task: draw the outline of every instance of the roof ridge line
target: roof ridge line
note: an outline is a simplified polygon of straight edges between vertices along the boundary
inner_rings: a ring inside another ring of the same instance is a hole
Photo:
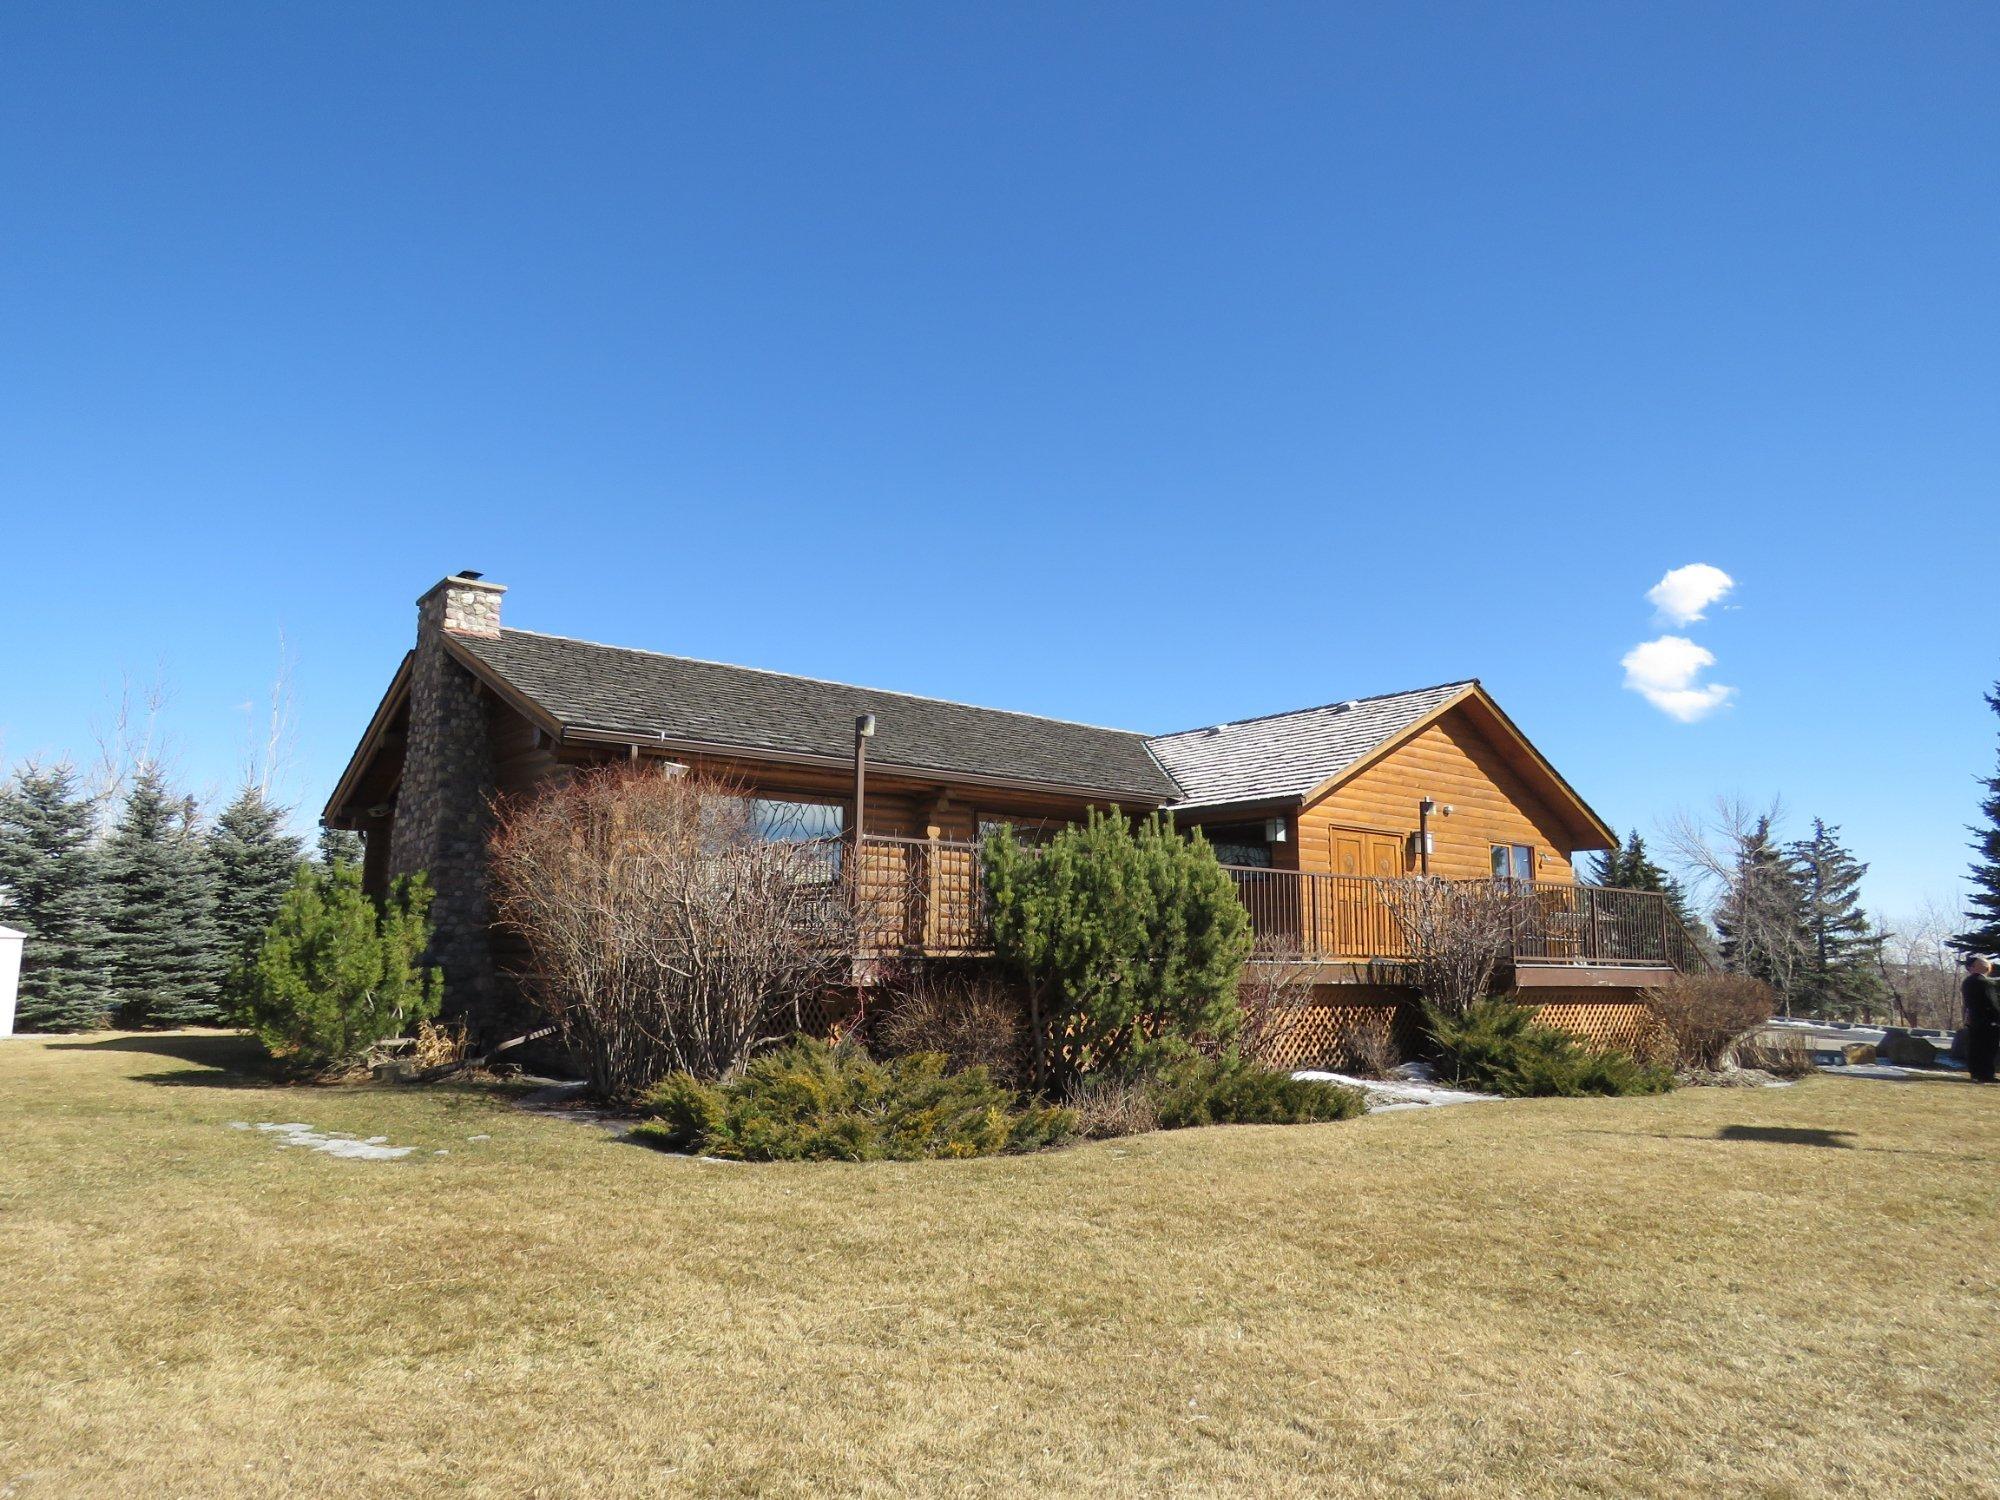
[[[550,632],[505,626],[501,634],[520,634],[706,666],[756,673],[794,681],[805,682],[989,713],[993,713],[1133,737],[1147,747],[1155,737],[1140,731],[1006,708],[998,708],[959,700],[884,688],[742,664],[620,645]]]
[[[1197,726],[1148,737],[1149,744],[1186,735],[1320,712],[1350,703],[1357,704],[1377,702],[1393,698],[1412,696],[1448,688],[1481,686],[1480,678],[1474,678],[1447,681],[1424,686],[1336,700],[1321,704]]]

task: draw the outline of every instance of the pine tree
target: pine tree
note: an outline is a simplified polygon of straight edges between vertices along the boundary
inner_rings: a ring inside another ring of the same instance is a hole
[[[301,860],[302,840],[284,831],[285,810],[272,805],[255,785],[246,785],[218,818],[207,839],[207,853],[215,873],[215,921],[219,942],[226,958],[222,994],[226,1010],[238,1011],[246,1000],[249,973],[270,923],[276,918]]]
[[[219,989],[223,957],[214,920],[215,869],[195,829],[195,811],[191,799],[173,799],[157,769],[147,766],[135,777],[118,823],[105,848],[105,872],[110,895],[112,975],[121,1016],[128,1022],[170,1025],[213,1022],[220,1018]]]
[[[1984,825],[1969,830],[1973,835],[1972,847],[1976,855],[1969,872],[1972,889],[1966,914],[1970,925],[1953,940],[1953,946],[1967,953],[2000,954],[2000,767],[1992,777],[1981,780],[1986,792],[1980,807]],[[2000,681],[1984,699],[1995,713],[2000,715]]]
[[[1714,918],[1724,970],[1748,974],[1773,986],[1784,999],[1787,1015],[1791,1012],[1796,976],[1811,945],[1805,927],[1803,899],[1797,872],[1774,837],[1770,817],[1765,815],[1738,837],[1735,863]]]
[[[18,771],[11,786],[0,795],[0,919],[27,932],[18,992],[17,1024],[24,1031],[75,1031],[103,1025],[109,1003],[106,981],[107,944],[98,863],[91,842],[94,814],[91,801],[80,793],[72,768],[61,765],[46,769],[31,764]]]
[[[364,842],[361,834],[350,830],[322,827],[319,832],[316,847],[317,862],[328,870],[341,865],[361,866],[364,858]]]
[[[1877,960],[1881,943],[1860,905],[1859,883],[1868,868],[1839,842],[1839,829],[1815,818],[1811,835],[1790,845],[1790,857],[1797,872],[1807,947],[1795,981],[1795,998],[1813,1014],[1837,1018],[1868,1017],[1887,999]]]

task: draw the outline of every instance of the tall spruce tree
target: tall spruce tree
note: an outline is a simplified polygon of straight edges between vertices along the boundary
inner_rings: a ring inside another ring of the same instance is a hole
[[[1810,836],[1794,842],[1789,850],[1800,892],[1802,918],[1807,945],[1794,981],[1794,1000],[1813,1014],[1834,1018],[1868,1018],[1887,1006],[1879,959],[1883,939],[1875,933],[1860,904],[1859,883],[1869,866],[1858,861],[1839,839],[1839,829],[1815,818]]]
[[[207,838],[207,852],[215,877],[215,926],[226,962],[222,984],[222,1005],[232,1013],[240,1013],[249,996],[251,972],[268,927],[278,914],[301,860],[302,841],[284,829],[285,810],[272,805],[257,786],[247,784],[221,813]]]
[[[1775,837],[1768,814],[1738,836],[1734,863],[1714,915],[1721,960],[1725,971],[1747,974],[1771,985],[1783,998],[1787,1016],[1792,1010],[1796,978],[1810,945],[1804,918],[1804,904],[1796,869]]]
[[[319,864],[328,869],[343,865],[362,866],[364,854],[364,844],[362,834],[349,830],[321,827],[316,844],[316,859]]]
[[[110,895],[112,974],[121,1019],[133,1024],[179,1025],[220,1020],[219,985],[224,958],[215,923],[215,868],[196,830],[192,800],[172,798],[158,768],[145,766],[134,779],[119,820],[105,847],[105,872]]]
[[[2000,767],[1992,777],[1981,779],[1986,793],[1980,805],[1983,824],[1970,829],[1975,857],[1968,874],[1972,888],[1966,909],[1967,926],[1954,940],[1953,946],[1967,953],[2000,954]],[[1984,699],[1995,713],[2000,715],[2000,681]]]
[[[95,813],[91,800],[80,793],[74,771],[64,764],[46,768],[32,765],[21,768],[0,796],[0,920],[26,932],[18,994],[17,1025],[24,1031],[76,1031],[103,1025],[110,1004],[105,970],[108,956],[102,891],[92,837]]]

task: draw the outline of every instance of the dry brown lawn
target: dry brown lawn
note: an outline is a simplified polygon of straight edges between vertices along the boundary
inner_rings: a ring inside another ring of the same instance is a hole
[[[1193,1131],[959,1165],[771,1166],[703,1164],[621,1144],[588,1126],[521,1113],[495,1091],[269,1088],[234,1070],[249,1046],[214,1035],[0,1042],[0,1495],[668,1494],[1963,1495],[2000,1493],[2000,1089],[1819,1079],[1782,1091],[1689,1091],[1661,1099],[1487,1104],[1313,1127]],[[299,1121],[423,1148],[402,1162],[344,1161],[293,1148],[228,1122]]]

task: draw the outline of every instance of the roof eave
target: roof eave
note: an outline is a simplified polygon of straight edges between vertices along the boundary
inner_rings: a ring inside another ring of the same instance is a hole
[[[407,696],[414,655],[413,650],[405,654],[342,774],[322,811],[321,822],[327,826],[341,826],[332,820],[343,815],[356,784],[374,758],[382,736]]]
[[[710,741],[685,737],[670,737],[639,728],[571,723],[561,727],[557,737],[568,743],[638,746],[642,750],[776,762],[780,764],[842,769],[852,766],[852,758],[728,741]],[[1172,798],[1158,789],[1105,787],[1049,780],[1000,776],[946,767],[870,758],[871,772],[1006,790],[1028,791],[1087,799],[1116,800],[1122,805],[1142,805],[1149,808],[1169,806]]]

